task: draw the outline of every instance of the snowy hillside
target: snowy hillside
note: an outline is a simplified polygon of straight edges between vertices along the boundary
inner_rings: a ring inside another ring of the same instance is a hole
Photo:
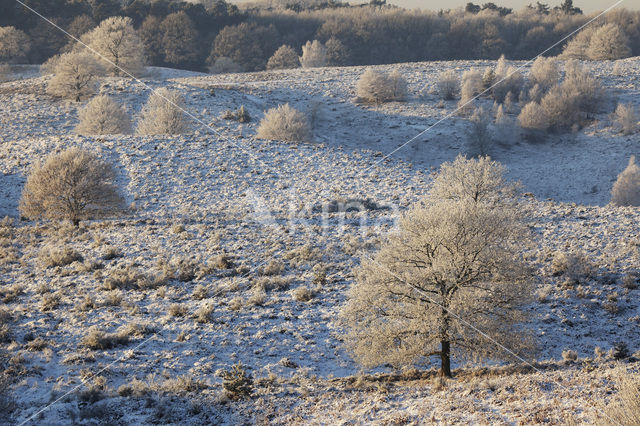
[[[195,117],[192,132],[178,136],[119,136],[85,137],[73,134],[81,104],[61,101],[45,94],[47,78],[25,74],[23,79],[0,84],[0,217],[10,216],[13,223],[0,225],[0,236],[12,244],[0,245],[0,292],[11,326],[5,345],[17,378],[11,387],[20,423],[84,381],[101,396],[69,395],[36,418],[38,423],[57,424],[101,418],[103,422],[218,423],[264,422],[333,424],[338,419],[355,423],[450,422],[503,423],[586,420],[611,389],[612,367],[622,363],[606,357],[592,361],[596,346],[605,352],[624,341],[632,354],[640,349],[640,293],[637,282],[640,254],[639,209],[608,207],[611,186],[631,155],[640,154],[639,135],[622,136],[608,117],[618,100],[640,106],[640,58],[623,60],[624,74],[613,75],[613,62],[594,63],[592,70],[609,94],[608,106],[589,127],[571,134],[553,135],[538,143],[523,142],[519,135],[493,147],[491,153],[529,193],[524,201],[540,244],[529,251],[538,269],[538,300],[528,308],[533,317],[530,326],[539,339],[538,372],[526,368],[509,376],[497,367],[489,373],[469,367],[453,382],[450,394],[436,389],[436,379],[425,372],[382,391],[375,382],[349,383],[361,369],[344,350],[335,320],[363,251],[373,251],[403,212],[425,194],[432,172],[464,151],[468,121],[454,113],[457,101],[440,102],[434,87],[438,73],[449,67],[459,72],[491,62],[437,62],[380,66],[386,70],[397,69],[409,80],[409,101],[368,106],[355,103],[355,84],[365,68],[353,67],[216,75],[153,68],[141,82],[118,78],[106,78],[99,91],[113,96],[136,116],[153,88],[168,86],[185,94],[187,111]],[[110,220],[81,223],[80,229],[20,221],[17,208],[25,178],[34,162],[70,146],[83,146],[115,165],[118,181],[130,204],[129,214]],[[255,139],[255,129],[265,110],[285,102],[307,113],[312,122],[314,143],[291,144]],[[230,403],[222,397],[219,373],[239,362],[249,367],[259,383],[256,400]],[[572,278],[551,269],[557,253],[579,253],[588,273]],[[106,333],[125,333],[128,339],[105,349],[93,349],[86,338],[98,329]],[[244,105],[253,121],[243,124],[223,119],[224,112]],[[76,254],[77,260],[62,266],[51,260],[57,249]],[[442,118],[446,119],[387,158],[391,152]],[[563,363],[562,351],[577,350],[578,363]],[[360,211],[341,211],[345,205],[364,206]],[[490,110],[494,101],[480,100]]]

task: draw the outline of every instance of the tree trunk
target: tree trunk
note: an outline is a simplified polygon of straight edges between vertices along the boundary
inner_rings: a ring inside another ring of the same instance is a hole
[[[450,378],[452,377],[450,361],[450,342],[447,340],[442,340],[441,343],[441,353],[440,351],[441,362],[440,377],[446,377]]]

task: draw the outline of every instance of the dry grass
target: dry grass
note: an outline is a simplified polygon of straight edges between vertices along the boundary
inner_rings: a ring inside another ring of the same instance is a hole
[[[49,243],[40,250],[38,257],[41,262],[47,267],[65,266],[77,261],[80,262],[83,260],[82,256],[76,250],[69,246]]]

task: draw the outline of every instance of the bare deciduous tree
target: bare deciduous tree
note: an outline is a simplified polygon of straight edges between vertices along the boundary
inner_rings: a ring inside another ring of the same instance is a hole
[[[85,107],[79,111],[79,117],[80,121],[75,130],[77,134],[88,135],[131,134],[131,122],[128,115],[125,110],[107,95],[99,95],[90,100]]]
[[[631,156],[628,164],[624,171],[621,172],[613,186],[612,191],[611,204],[619,206],[640,206],[640,167],[636,164],[634,156]]]
[[[184,114],[184,98],[179,92],[165,88],[161,88],[154,91],[150,96],[142,111],[140,120],[137,126],[136,133],[144,135],[175,134],[179,134],[187,131],[190,127],[189,123]]]
[[[264,139],[298,142],[303,141],[309,141],[311,138],[311,128],[308,120],[305,114],[292,107],[288,104],[284,104],[272,109],[268,110],[259,125],[257,132],[258,137]]]
[[[29,37],[22,31],[12,26],[0,27],[0,62],[18,62],[25,59],[31,45]]]
[[[96,86],[98,77],[104,74],[104,69],[94,56],[84,51],[75,51],[60,55],[53,63],[54,76],[49,81],[47,87],[47,92],[51,95],[74,100],[79,101],[84,97],[89,96],[95,93]]]
[[[431,191],[423,203],[411,209],[400,222],[399,231],[389,237],[375,257],[363,259],[341,315],[348,332],[344,340],[358,361],[368,367],[390,363],[397,366],[412,365],[426,361],[431,355],[440,357],[440,375],[451,376],[451,357],[479,359],[510,357],[507,353],[486,336],[518,353],[524,354],[533,349],[533,342],[528,333],[519,327],[526,318],[522,306],[531,300],[532,288],[529,269],[523,257],[523,250],[530,238],[523,218],[513,206],[513,199],[503,200],[499,194],[512,190],[503,180],[501,166],[487,159],[471,160],[461,158],[446,166],[457,170],[441,173],[436,179],[437,192]],[[498,178],[492,183],[486,181],[486,174]],[[470,324],[482,331],[484,335],[471,328]]]
[[[303,68],[308,68],[323,67],[327,65],[327,50],[325,46],[317,40],[312,41],[314,42],[308,41],[302,48],[302,55],[299,59],[300,63]]]
[[[144,46],[133,26],[133,21],[128,17],[111,17],[101,22],[100,25],[82,37],[83,42],[99,54],[99,59],[102,60],[110,75],[117,76],[125,76],[129,74],[136,76],[141,74],[144,68]]]
[[[173,65],[193,64],[197,59],[199,54],[198,47],[198,33],[194,28],[194,23],[184,11],[170,14],[161,22],[162,40],[162,46],[164,54],[164,61]]]
[[[36,164],[29,175],[23,191],[20,203],[20,211],[22,215],[30,219],[70,220],[77,226],[81,220],[103,217],[116,213],[122,209],[124,201],[113,181],[114,177],[113,167],[99,159],[94,155],[80,148],[69,148],[61,153],[52,155],[47,158],[44,164]]]
[[[287,45],[283,45],[273,54],[267,63],[267,70],[282,69],[287,69],[298,68],[300,65],[299,58],[297,54],[293,48]]]

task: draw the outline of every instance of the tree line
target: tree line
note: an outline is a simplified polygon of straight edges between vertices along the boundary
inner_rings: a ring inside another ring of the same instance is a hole
[[[481,6],[471,3],[461,9],[434,11],[410,11],[378,1],[365,5],[353,6],[337,1],[263,1],[241,11],[238,7],[223,0],[201,0],[197,2],[164,0],[26,0],[25,3],[78,38],[91,30],[106,18],[112,16],[130,17],[143,45],[148,65],[205,70],[222,58],[221,63],[232,62],[234,71],[266,70],[268,61],[280,47],[289,46],[299,56],[308,41],[317,40],[327,46],[328,65],[363,65],[440,60],[497,59],[503,54],[510,59],[530,59],[591,19],[568,0],[554,7],[539,3],[517,11],[490,3]],[[0,27],[12,26],[24,33],[24,46],[31,46],[17,54],[0,46],[0,62],[21,62],[42,63],[53,55],[71,50],[70,38],[13,0],[0,0]],[[640,12],[617,8],[591,25],[616,24],[629,40],[629,55],[640,56]],[[548,56],[560,54],[565,42],[547,52]]]

